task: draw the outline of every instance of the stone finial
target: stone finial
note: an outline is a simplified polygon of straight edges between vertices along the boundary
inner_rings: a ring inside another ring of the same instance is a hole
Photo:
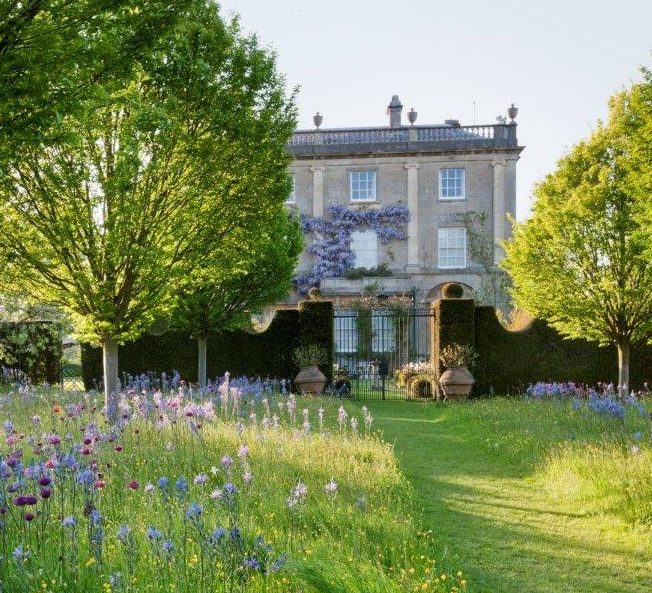
[[[513,102],[510,107],[508,109],[508,115],[510,119],[510,123],[513,124],[516,122],[514,121],[517,116],[518,112],[518,108],[516,108]]]
[[[415,111],[414,108],[410,108],[412,109],[408,112],[408,119],[411,125],[414,125],[418,115],[418,112]]]
[[[315,112],[317,113],[313,116],[313,121],[316,128],[319,128],[323,121],[323,117],[319,112]]]
[[[388,106],[388,112],[390,119],[390,127],[395,128],[401,127],[401,115],[403,106],[400,101],[398,95],[393,95],[389,105]]]

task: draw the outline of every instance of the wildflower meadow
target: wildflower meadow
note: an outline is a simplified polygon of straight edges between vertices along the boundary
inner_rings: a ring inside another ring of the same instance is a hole
[[[14,593],[177,591],[184,592],[305,591],[378,592],[415,590],[460,591],[466,585],[461,577],[443,574],[432,557],[432,534],[421,529],[414,515],[411,489],[399,470],[391,447],[374,436],[372,414],[365,408],[342,407],[336,400],[304,400],[257,382],[229,380],[228,375],[214,391],[197,392],[174,380],[164,389],[149,389],[141,382],[122,393],[115,421],[108,421],[97,394],[67,395],[57,390],[24,388],[4,396],[0,407],[4,437],[0,467],[0,591]]]

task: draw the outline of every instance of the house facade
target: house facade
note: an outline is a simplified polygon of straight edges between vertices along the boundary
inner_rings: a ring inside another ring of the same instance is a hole
[[[305,245],[297,270],[297,290],[289,296],[286,305],[297,301],[310,286],[318,285],[323,296],[344,307],[350,299],[370,291],[386,295],[410,295],[418,303],[426,303],[439,298],[442,286],[449,282],[461,283],[469,295],[477,297],[491,285],[491,277],[503,255],[500,242],[512,234],[508,216],[516,214],[516,164],[523,149],[517,142],[516,108],[509,109],[510,122],[500,117],[495,124],[466,126],[453,119],[437,125],[416,125],[416,111],[408,113],[408,122],[403,121],[403,106],[395,95],[388,106],[389,126],[373,128],[320,129],[321,116],[315,115],[315,130],[296,130],[288,146],[293,158],[290,169],[295,186],[287,207],[297,209],[304,217]]]

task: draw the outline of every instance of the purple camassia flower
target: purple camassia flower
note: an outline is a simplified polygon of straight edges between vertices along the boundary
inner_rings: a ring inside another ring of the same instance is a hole
[[[239,448],[237,453],[238,457],[242,459],[246,458],[249,454],[249,448],[246,444],[242,444]]]
[[[120,526],[117,531],[117,537],[119,541],[123,544],[126,544],[129,538],[131,531],[131,530],[128,525],[124,524],[124,525]]]
[[[208,480],[208,476],[203,473],[199,473],[193,480],[195,485],[204,485]]]
[[[174,545],[171,539],[167,539],[162,542],[161,547],[162,551],[166,554],[168,554],[168,555],[172,553],[174,549]]]
[[[40,493],[42,498],[45,499],[49,499],[52,494],[52,493],[51,489],[47,488],[42,488]]]
[[[337,490],[337,484],[332,478],[331,481],[327,483],[324,487],[324,489],[327,495],[332,497],[336,494]]]
[[[253,570],[260,570],[262,565],[261,564],[259,560],[254,557],[248,557],[243,560],[243,566],[248,569]]]
[[[19,506],[36,505],[38,501],[37,497],[32,495],[25,495],[16,497],[13,502],[15,506]]]
[[[229,469],[232,465],[233,464],[233,460],[230,456],[226,455],[221,458],[221,463],[225,469]]]

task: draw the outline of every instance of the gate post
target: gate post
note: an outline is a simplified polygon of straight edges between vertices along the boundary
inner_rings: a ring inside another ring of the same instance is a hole
[[[452,343],[474,346],[475,328],[474,318],[475,312],[475,303],[473,299],[443,298],[432,303],[431,329],[432,335],[431,364],[435,370],[437,386],[439,390],[439,378],[442,372],[442,368],[439,359],[441,350]]]

